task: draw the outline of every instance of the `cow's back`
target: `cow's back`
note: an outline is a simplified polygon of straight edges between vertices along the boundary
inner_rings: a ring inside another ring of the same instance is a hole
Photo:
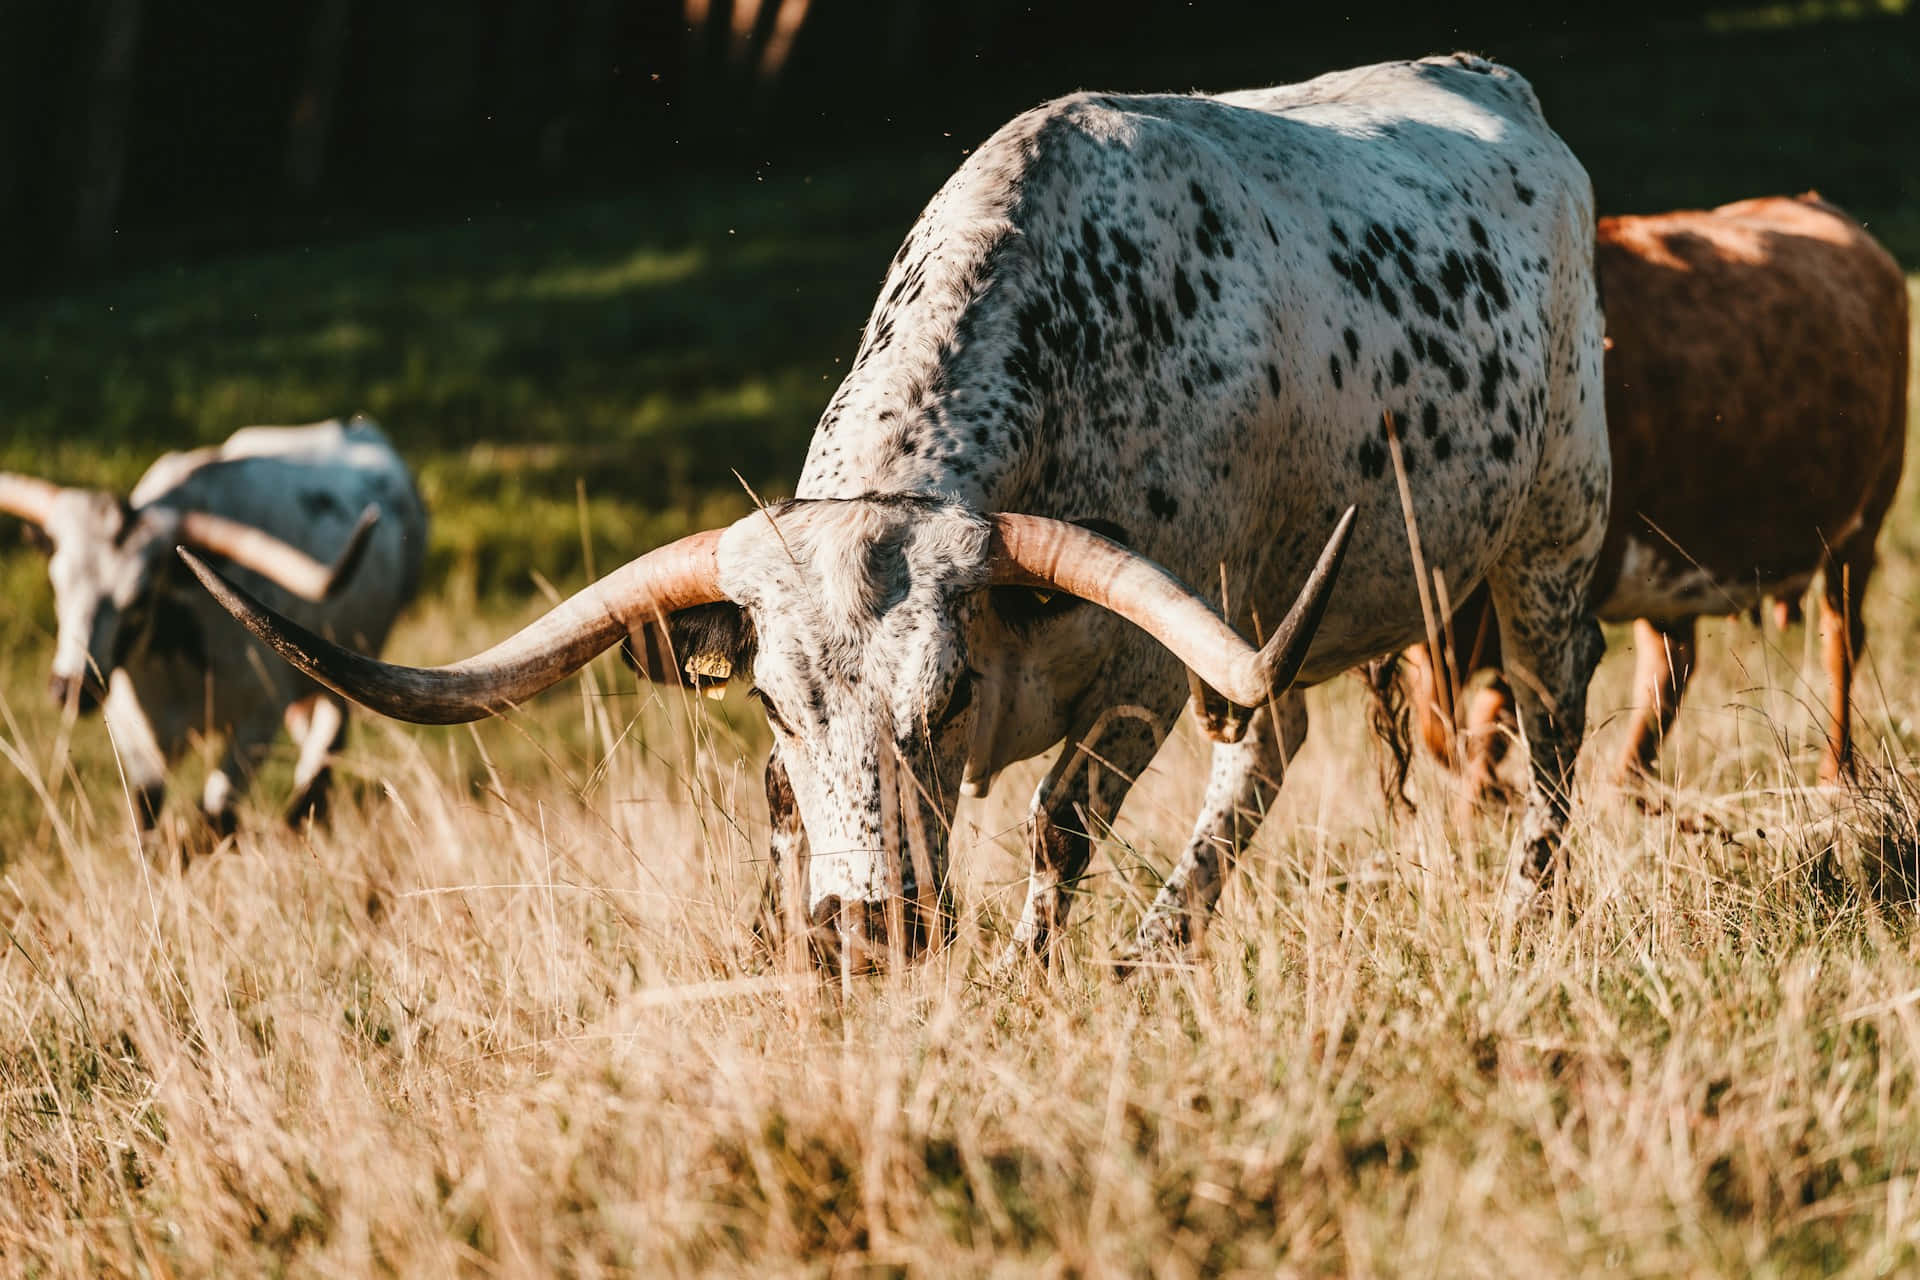
[[[1906,282],[1893,258],[1853,219],[1812,195],[1755,199],[1710,210],[1603,219],[1597,230],[1597,266],[1607,311],[1606,382],[1616,486],[1609,541],[1596,586],[1606,618],[1671,617],[1744,609],[1766,590],[1797,591],[1819,565],[1824,548],[1873,534],[1897,483],[1904,453],[1908,330]]]
[[[1477,582],[1512,539],[1517,521],[1605,502],[1606,470],[1591,259],[1592,197],[1584,170],[1543,120],[1527,83],[1504,67],[1461,57],[1367,67],[1292,86],[1212,97],[1078,94],[1017,118],[981,147],[935,197],[895,258],[853,368],[819,425],[797,493],[804,498],[899,492],[944,496],[973,506],[1110,522],[1134,545],[1192,582],[1220,583],[1271,617],[1281,585],[1300,581],[1342,507],[1360,507],[1354,542],[1307,673],[1317,679],[1415,638],[1418,598],[1382,418],[1396,419],[1428,562],[1456,585]]]
[[[147,470],[130,497],[136,507],[158,502],[215,513],[261,529],[327,563],[337,556],[366,506],[378,506],[381,515],[352,579],[335,599],[319,603],[300,600],[240,566],[227,566],[237,580],[301,622],[373,651],[382,644],[398,612],[417,592],[424,561],[428,517],[410,472],[380,428],[367,418],[299,426],[242,428],[219,446],[165,455]],[[222,629],[236,625],[218,606],[204,611],[206,626]],[[201,592],[187,597],[201,605]]]

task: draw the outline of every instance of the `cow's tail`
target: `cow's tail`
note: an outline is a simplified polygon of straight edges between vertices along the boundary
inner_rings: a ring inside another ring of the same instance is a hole
[[[1390,817],[1403,807],[1409,814],[1417,808],[1407,788],[1412,756],[1411,710],[1400,674],[1401,654],[1397,651],[1367,663],[1358,672],[1369,693],[1369,724],[1384,751],[1377,758],[1380,784]]]

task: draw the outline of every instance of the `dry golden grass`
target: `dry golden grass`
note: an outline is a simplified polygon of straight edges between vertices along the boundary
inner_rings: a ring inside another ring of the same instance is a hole
[[[960,815],[955,864],[964,919],[956,944],[909,971],[837,985],[777,971],[753,940],[761,880],[760,724],[749,708],[639,690],[612,662],[510,721],[451,731],[358,723],[332,828],[293,836],[272,822],[285,760],[256,789],[235,842],[186,866],[141,855],[99,724],[63,731],[44,704],[34,570],[11,568],[12,643],[0,660],[0,943],[0,1272],[25,1275],[839,1274],[1884,1275],[1920,1268],[1920,963],[1911,922],[1920,869],[1920,772],[1911,764],[1920,699],[1920,505],[1911,479],[1886,533],[1858,699],[1866,780],[1852,791],[1812,790],[1818,665],[1805,634],[1712,623],[1668,759],[1676,786],[1650,815],[1597,779],[1617,743],[1631,655],[1613,652],[1598,678],[1563,909],[1513,923],[1498,907],[1511,824],[1455,825],[1429,765],[1416,772],[1419,814],[1388,820],[1351,681],[1314,693],[1315,730],[1196,963],[1114,983],[1105,966],[1179,846],[1199,797],[1202,743],[1183,725],[1101,849],[1055,967],[999,980],[987,968],[1024,887],[1015,822],[1040,766],[1024,766]],[[469,651],[510,624],[455,592],[417,609],[392,648],[405,659]]]
[[[1673,754],[1683,788],[1652,818],[1590,779],[1574,839],[1567,912],[1509,925],[1497,909],[1507,827],[1455,828],[1439,803],[1389,823],[1378,796],[1356,688],[1316,693],[1314,735],[1195,965],[1115,984],[1103,965],[1177,846],[1199,796],[1201,741],[1183,727],[1103,850],[1057,967],[1000,982],[986,968],[1022,889],[1014,824],[1033,766],[960,818],[961,938],[913,971],[838,986],[779,974],[752,943],[760,880],[759,728],[745,708],[642,693],[613,665],[512,722],[444,732],[361,723],[334,827],[295,837],[272,825],[273,776],[234,845],[179,870],[135,853],[125,801],[98,775],[59,786],[41,711],[20,705],[7,740],[47,794],[40,845],[15,852],[0,887],[8,950],[0,971],[0,1249],[11,1273],[294,1274],[918,1273],[1881,1274],[1920,1260],[1920,972],[1908,926],[1920,787],[1891,769],[1854,795],[1806,791],[1814,747],[1801,634],[1713,626]],[[1885,582],[1876,671],[1862,689],[1872,753],[1897,751],[1919,686],[1898,641],[1912,569],[1899,563]],[[505,624],[431,605],[400,636],[403,654],[447,653]],[[1613,655],[1596,690],[1596,710],[1620,705],[1629,659]],[[1603,723],[1588,768],[1617,742]]]

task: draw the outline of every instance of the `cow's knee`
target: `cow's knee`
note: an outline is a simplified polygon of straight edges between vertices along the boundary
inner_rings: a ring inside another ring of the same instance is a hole
[[[325,823],[330,816],[331,802],[332,769],[330,765],[322,765],[304,785],[298,788],[284,815],[287,826],[297,828],[309,822]]]
[[[164,780],[133,784],[130,789],[133,812],[139,831],[143,833],[151,832],[157,825],[164,806],[166,787]]]

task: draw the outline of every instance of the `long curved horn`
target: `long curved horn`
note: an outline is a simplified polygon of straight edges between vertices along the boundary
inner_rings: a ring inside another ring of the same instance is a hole
[[[446,724],[477,720],[523,701],[568,676],[644,622],[693,605],[715,603],[725,598],[718,584],[717,546],[724,530],[710,530],[683,538],[636,559],[571,597],[516,634],[474,658],[439,668],[412,668],[380,662],[335,645],[270,610],[226,582],[183,547],[179,553],[211,593],[236,618],[298,668],[335,691],[382,714],[415,723]]]
[[[366,506],[339,555],[331,565],[321,562],[289,543],[254,526],[204,511],[182,511],[178,536],[185,545],[229,560],[264,577],[298,597],[316,603],[331,599],[351,578],[365,552],[373,528],[381,515],[377,504]]]
[[[1060,590],[1113,611],[1149,633],[1210,685],[1239,706],[1259,706],[1289,686],[1305,659],[1339,569],[1357,513],[1351,506],[1337,523],[1316,564],[1282,622],[1262,649],[1249,645],[1201,598],[1156,563],[1080,526],[1036,516],[1001,513],[993,516],[991,580],[997,585],[1020,585]]]
[[[0,473],[0,511],[17,517],[38,526],[44,526],[61,487],[44,480],[15,473]]]

